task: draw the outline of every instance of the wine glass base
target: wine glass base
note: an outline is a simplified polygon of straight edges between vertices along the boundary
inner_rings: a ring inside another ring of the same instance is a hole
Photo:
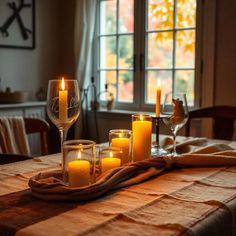
[[[166,150],[164,149],[159,146],[154,146],[156,145],[152,146],[151,151],[151,156],[154,158],[159,156],[163,156],[171,154]]]

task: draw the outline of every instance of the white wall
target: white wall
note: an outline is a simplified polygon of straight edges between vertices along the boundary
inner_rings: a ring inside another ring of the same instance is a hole
[[[36,2],[36,48],[33,50],[0,48],[0,76],[2,79],[2,88],[10,87],[14,90],[24,90],[30,92],[30,100],[35,100],[35,94],[39,87],[43,87],[46,91],[47,85],[47,81],[60,74],[68,74],[73,76],[75,74],[74,69],[73,37],[74,5],[74,1],[52,0],[41,0]]]

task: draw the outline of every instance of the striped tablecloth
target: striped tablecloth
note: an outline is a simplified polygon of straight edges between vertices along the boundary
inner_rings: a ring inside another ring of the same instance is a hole
[[[60,155],[56,154],[35,159],[0,166],[0,235],[75,235],[185,235],[236,235],[236,167],[199,168],[177,169],[142,183],[110,193],[96,200],[81,203],[69,202],[48,202],[34,198],[28,188],[28,181],[30,177],[45,170],[53,170],[59,168]],[[236,148],[236,142],[231,142],[230,146]]]

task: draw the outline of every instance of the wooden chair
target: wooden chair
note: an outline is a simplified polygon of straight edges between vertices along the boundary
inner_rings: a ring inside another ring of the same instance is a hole
[[[16,154],[8,154],[4,153],[3,155],[1,152],[0,157],[0,165],[8,164],[11,163],[20,161],[29,160],[32,158],[27,156]]]
[[[48,122],[42,119],[38,118],[24,118],[25,123],[25,127],[26,133],[27,134],[39,133],[40,134],[41,154],[43,155],[47,155],[48,153],[48,146],[47,133],[49,130],[49,126]]]
[[[208,107],[196,109],[189,112],[189,119],[186,125],[186,130],[185,132],[186,136],[190,136],[190,129],[191,121],[192,119],[211,118],[213,119],[213,138],[215,139],[219,139],[232,140],[234,131],[234,122],[236,118],[236,107],[230,106],[215,106],[211,107]]]

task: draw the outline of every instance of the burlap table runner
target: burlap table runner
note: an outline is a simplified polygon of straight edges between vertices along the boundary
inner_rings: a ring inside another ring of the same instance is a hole
[[[168,157],[170,156],[147,159],[143,161],[135,162],[109,171],[98,179],[96,183],[88,186],[77,188],[70,188],[61,181],[61,172],[59,171],[41,173],[29,179],[29,186],[31,189],[33,195],[43,200],[66,201],[80,201],[93,199],[98,197],[109,191],[137,184],[146,180],[149,178],[157,175],[164,171],[170,170],[177,167],[203,167],[226,166],[236,166],[236,151],[229,146],[224,144],[218,144],[204,145],[207,139],[191,139],[179,144],[179,148],[190,150],[190,153],[183,154],[176,157]]]

